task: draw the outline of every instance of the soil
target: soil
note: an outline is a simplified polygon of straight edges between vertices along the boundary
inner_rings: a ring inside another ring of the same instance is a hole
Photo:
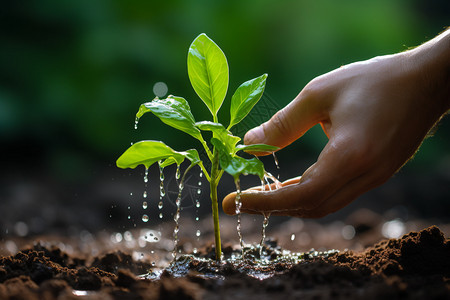
[[[249,251],[245,259],[237,263],[226,262],[219,264],[209,262],[205,259],[214,253],[214,249],[206,245],[197,251],[196,256],[178,255],[177,263],[159,273],[158,279],[144,279],[138,276],[156,271],[150,260],[136,260],[131,252],[116,251],[95,255],[78,255],[73,251],[69,254],[56,245],[50,245],[37,242],[13,255],[0,257],[0,299],[224,299],[405,299],[450,299],[450,242],[437,226],[432,226],[417,232],[411,232],[398,239],[386,239],[359,252],[348,251],[319,253],[312,251],[301,255],[295,254],[296,260],[283,259],[283,251],[275,241],[268,240],[264,248],[264,253],[269,262],[262,267],[254,263],[259,254]],[[273,275],[263,280],[249,275],[259,268]],[[236,253],[232,245],[224,245],[225,259]],[[178,272],[182,265],[185,273]]]

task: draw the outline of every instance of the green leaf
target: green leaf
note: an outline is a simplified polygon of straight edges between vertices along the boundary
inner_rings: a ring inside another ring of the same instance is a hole
[[[170,157],[166,159],[159,165],[163,168],[164,168],[170,165],[177,163],[177,161],[172,157]]]
[[[203,122],[199,122],[195,123],[195,126],[201,130],[212,131],[213,133],[213,137],[214,137],[220,140],[225,146],[228,152],[228,153],[233,154],[235,153],[235,145],[242,139],[239,137],[235,136],[221,124],[208,121],[201,121]]]
[[[205,34],[201,34],[193,41],[189,49],[187,62],[188,64],[188,73],[191,84],[198,95],[208,107],[215,119],[218,114],[217,113],[223,102],[228,88],[229,76],[228,66],[226,58],[221,49]]]
[[[183,97],[169,96],[165,99],[156,98],[150,102],[145,103],[141,105],[136,116],[139,119],[144,113],[151,112],[155,115],[160,118],[160,120],[166,124],[189,134],[195,138],[200,140],[202,139],[200,131],[195,126],[195,120],[191,112],[188,102]]]
[[[248,159],[243,158],[236,155],[230,155],[227,151],[225,145],[219,140],[215,138],[211,138],[211,142],[216,148],[219,152],[219,162],[221,167],[224,171],[228,173],[236,179],[242,174],[245,175],[251,174],[256,175],[262,179],[264,176],[264,167],[262,162],[256,158]]]
[[[116,163],[119,168],[131,168],[133,169],[142,164],[148,169],[152,164],[164,159],[163,166],[166,166],[175,163],[179,165],[183,162],[185,158],[189,159],[192,164],[198,164],[200,161],[197,151],[195,149],[191,149],[184,152],[179,152],[174,150],[162,142],[160,141],[141,141],[134,144],[125,151],[118,159]]]
[[[260,99],[264,91],[267,75],[268,74],[263,74],[262,76],[255,78],[244,83],[238,88],[232,97],[231,101],[230,114],[231,116],[229,128],[240,122],[251,110],[254,106]]]
[[[239,151],[244,150],[242,151],[257,152],[273,152],[278,150],[280,148],[278,147],[265,144],[254,144],[252,145],[237,145],[236,148],[236,152]]]
[[[185,157],[191,161],[191,164],[196,165],[200,163],[201,161],[201,160],[198,153],[196,149],[191,149],[184,152]]]

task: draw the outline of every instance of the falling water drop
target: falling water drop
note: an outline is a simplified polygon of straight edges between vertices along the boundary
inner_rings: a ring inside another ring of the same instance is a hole
[[[199,221],[199,217],[198,216],[194,219],[197,221]]]
[[[294,241],[296,237],[294,233],[290,235],[292,236],[290,237],[291,241]]]
[[[163,173],[164,168],[162,166],[162,162],[161,160],[158,162],[160,174],[160,201],[165,196],[164,183],[164,171]]]
[[[148,205],[149,204],[145,201],[143,201],[142,205],[143,209],[147,209]]]
[[[179,180],[181,175],[180,166],[181,165],[177,165],[176,175],[176,179]]]
[[[199,173],[199,177],[202,178],[203,176],[203,172],[202,171]]]
[[[144,222],[148,222],[149,220],[149,219],[148,215],[144,214],[142,217],[142,221]]]
[[[196,207],[199,208],[200,207],[200,203],[197,199],[196,203]]]
[[[241,212],[240,210],[242,206],[241,197],[241,193],[239,177],[235,179],[236,191],[235,203],[236,207],[235,210],[237,217],[237,231],[241,248],[241,254],[243,257],[244,253],[244,243],[241,231]]]
[[[261,232],[262,236],[259,247],[259,251],[260,259],[262,256],[262,251],[264,243],[264,242],[266,235],[266,229],[268,225],[269,221],[270,213],[263,213],[264,218],[262,226],[262,230]]]
[[[280,173],[279,175],[280,168],[278,159],[275,153],[276,152],[272,152],[272,153],[274,160],[277,170],[277,177],[278,181],[279,179]]]
[[[201,234],[201,231],[199,230],[196,231],[196,235],[198,238]]]
[[[202,194],[201,193],[201,189],[198,189],[197,192],[198,195]]]
[[[163,214],[161,212],[159,215],[160,220],[161,219],[163,218]]]
[[[198,183],[198,186],[201,186],[202,184],[202,182],[200,180]]]
[[[184,181],[186,173],[189,171],[192,166],[192,165],[186,169],[181,179],[178,183],[178,193],[177,198],[175,203],[177,208],[176,212],[174,216],[175,226],[173,234],[174,242],[174,247],[172,252],[172,256],[174,260],[176,259],[178,243],[179,222],[181,207],[181,203],[182,193],[184,186]],[[178,165],[177,172],[178,174],[179,167]]]
[[[160,211],[163,207],[163,203],[161,200],[158,204],[158,209],[160,209]]]
[[[131,192],[130,195],[131,196],[134,194]]]
[[[143,198],[147,198],[147,191],[144,191],[143,194]]]
[[[146,166],[144,174],[144,182],[147,183],[148,181],[148,169]]]
[[[138,127],[139,119],[140,118],[136,117],[134,125],[134,129],[137,129]]]

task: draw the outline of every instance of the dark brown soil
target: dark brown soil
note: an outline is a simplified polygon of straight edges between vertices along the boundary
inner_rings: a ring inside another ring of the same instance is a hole
[[[294,265],[288,265],[281,262],[274,262],[271,266],[276,275],[261,281],[248,275],[229,263],[222,264],[216,271],[216,278],[206,278],[203,273],[209,267],[195,260],[188,263],[187,275],[176,277],[169,271],[164,271],[159,280],[139,279],[137,275],[143,274],[152,269],[150,263],[134,261],[131,255],[119,251],[96,257],[80,258],[70,256],[56,247],[45,247],[37,244],[14,255],[0,258],[0,299],[211,299],[399,299],[450,299],[450,242],[437,227],[433,226],[418,232],[411,232],[399,239],[384,240],[359,253],[349,252],[333,253],[326,257],[322,256],[305,255],[301,261]],[[212,249],[206,248],[198,254],[205,257],[209,255]],[[276,245],[272,243],[266,250],[276,249]],[[231,252],[231,248],[224,247],[225,251]]]

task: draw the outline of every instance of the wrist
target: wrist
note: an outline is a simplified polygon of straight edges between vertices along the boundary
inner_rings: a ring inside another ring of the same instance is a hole
[[[403,53],[407,58],[409,69],[412,74],[415,74],[416,83],[423,88],[422,92],[432,105],[436,107],[436,112],[439,116],[445,114],[450,107],[450,28],[433,39],[409,51]]]
[[[433,39],[410,51],[409,56],[412,66],[423,85],[424,89],[424,93],[431,103],[431,101],[436,105],[437,113],[441,115],[445,114],[450,108],[450,29],[447,30]]]

